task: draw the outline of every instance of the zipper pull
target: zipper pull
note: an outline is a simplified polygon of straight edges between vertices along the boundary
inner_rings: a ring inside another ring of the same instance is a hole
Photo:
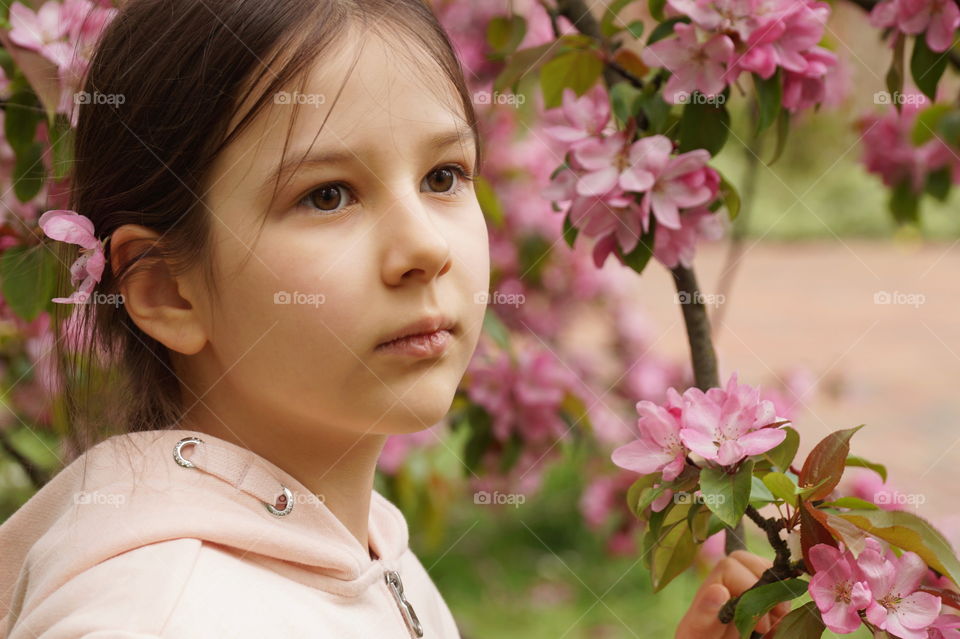
[[[423,632],[422,627],[418,618],[412,606],[406,599],[403,592],[403,585],[398,572],[393,570],[388,570],[384,573],[386,582],[397,601],[404,619],[410,627],[415,633],[417,637],[423,637]]]

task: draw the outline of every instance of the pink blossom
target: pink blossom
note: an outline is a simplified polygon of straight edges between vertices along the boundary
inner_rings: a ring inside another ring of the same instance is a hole
[[[602,84],[597,84],[580,97],[569,87],[563,91],[561,112],[564,120],[544,127],[544,132],[559,141],[572,144],[597,136],[604,130],[610,119],[610,99]],[[547,117],[557,120],[554,109],[547,112]]]
[[[926,639],[928,635],[927,629],[937,618],[941,611],[941,598],[917,590],[927,570],[926,564],[916,553],[905,550],[898,559],[889,549],[884,554],[884,548],[875,539],[867,537],[865,541],[867,546],[857,558],[857,564],[870,589],[872,599],[866,609],[866,617],[872,624],[902,639]]]
[[[684,406],[681,418],[680,439],[686,447],[707,459],[715,461],[724,466],[732,465],[749,456],[766,452],[781,443],[787,434],[781,428],[765,428],[771,424],[783,420],[776,417],[772,402],[760,399],[759,390],[748,385],[737,383],[737,376],[735,372],[730,378],[725,389],[711,388],[706,393],[695,387],[688,388],[683,395]]]
[[[72,286],[79,286],[68,298],[52,298],[55,303],[87,303],[90,294],[101,278],[105,267],[105,257],[102,244],[95,236],[93,224],[89,219],[70,210],[52,210],[44,213],[39,220],[39,225],[45,234],[52,239],[78,245],[84,249],[70,268]]]
[[[631,149],[631,163],[640,169],[652,173],[655,179],[653,186],[645,192],[641,204],[641,225],[644,231],[648,230],[651,209],[660,225],[674,229],[680,229],[679,209],[708,204],[717,197],[720,176],[707,165],[711,155],[705,150],[697,149],[672,157],[673,142],[664,135],[655,135],[639,139]]]
[[[663,407],[659,406],[648,400],[640,400],[635,406],[640,418],[636,421],[640,434],[639,438],[614,450],[612,456],[613,462],[618,466],[644,475],[662,471],[664,481],[673,481],[684,469],[687,452],[680,439],[680,417],[682,410],[682,398],[672,387],[668,392],[667,404]]]
[[[58,42],[68,34],[71,23],[62,19],[62,4],[54,1],[47,1],[36,13],[28,7],[19,2],[15,2],[10,6],[9,15],[11,27],[9,34],[11,40],[20,46],[37,52],[46,54],[50,45]]]
[[[712,240],[720,239],[725,231],[721,216],[703,207],[686,211],[680,214],[681,229],[673,229],[663,226],[656,228],[653,256],[668,268],[673,268],[680,264],[688,268],[691,267],[697,242],[701,239]]]
[[[505,442],[516,432],[528,443],[550,445],[570,431],[561,414],[560,405],[568,392],[577,387],[575,375],[548,349],[515,340],[516,356],[499,349],[482,349],[481,354],[470,362],[467,392],[471,399],[485,409],[492,418],[492,431],[497,440]]]
[[[625,132],[620,131],[605,138],[592,138],[584,140],[572,151],[579,167],[584,169],[576,184],[577,194],[584,196],[601,196],[615,190],[641,192],[653,187],[654,175],[636,164],[643,151],[639,146],[641,140],[636,141],[628,150]]]
[[[879,28],[895,27],[904,33],[913,35],[924,33],[927,45],[931,50],[939,53],[947,50],[952,44],[955,30],[960,26],[960,10],[952,0],[886,0],[874,6],[870,14],[870,23]]]
[[[960,639],[960,616],[953,614],[947,614],[945,613],[938,616],[934,621],[929,628],[929,635],[928,639]]]
[[[755,0],[668,0],[668,6],[678,13],[689,16],[695,23],[703,29],[714,32],[733,32],[745,41],[756,26],[756,17],[758,13]]]
[[[790,0],[782,4],[788,9],[779,12],[774,19],[769,19],[752,32],[745,44],[746,51],[735,61],[738,69],[754,72],[764,78],[770,78],[779,66],[788,71],[799,73],[806,71],[809,62],[803,54],[817,45],[822,37],[829,12],[829,4],[818,2],[809,4],[803,1]]]
[[[803,72],[786,71],[784,75],[784,83],[782,99],[782,105],[793,113],[826,101],[828,97],[827,90],[827,82],[838,61],[837,56],[828,50],[821,47],[814,47],[802,54],[808,64]]]
[[[816,544],[810,548],[809,555],[815,571],[808,587],[811,596],[821,613],[825,625],[834,633],[845,634],[855,631],[862,623],[857,610],[866,608],[872,600],[868,584],[860,575],[853,557],[847,552],[841,553],[838,549],[826,544]]]
[[[922,193],[928,173],[953,163],[954,156],[949,147],[936,136],[919,147],[912,145],[911,134],[918,111],[930,104],[924,95],[914,92],[905,92],[902,96],[904,100],[900,112],[891,105],[883,115],[868,115],[860,119],[859,124],[862,131],[863,149],[862,159],[868,171],[879,175],[887,186],[895,186],[904,181],[908,182],[914,193]]]
[[[707,96],[715,96],[723,91],[727,83],[727,67],[732,59],[735,44],[728,36],[721,34],[708,36],[702,42],[695,26],[677,22],[673,27],[677,37],[660,40],[645,48],[640,56],[647,65],[667,68],[672,73],[665,86],[663,92],[664,100],[672,104],[681,103],[695,90]]]

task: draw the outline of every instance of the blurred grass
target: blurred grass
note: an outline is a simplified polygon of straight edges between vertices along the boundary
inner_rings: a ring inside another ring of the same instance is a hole
[[[848,108],[834,111],[823,110],[819,114],[807,113],[793,123],[783,155],[772,165],[758,164],[757,193],[745,230],[748,236],[755,239],[783,240],[836,239],[840,237],[889,238],[895,234],[916,235],[908,230],[898,230],[887,207],[889,192],[878,176],[867,173],[860,160],[863,149],[859,131],[854,127],[857,114]],[[743,189],[753,120],[739,99],[732,110],[732,128],[726,145],[712,163],[731,180],[738,189]],[[946,202],[940,202],[926,195],[922,200],[919,233],[927,239],[951,239],[960,237],[960,194],[955,186]],[[763,161],[773,156],[775,132],[772,126],[762,138],[758,155]]]

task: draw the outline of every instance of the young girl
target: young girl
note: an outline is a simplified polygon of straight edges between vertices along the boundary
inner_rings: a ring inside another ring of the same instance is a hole
[[[454,617],[409,545],[409,531],[401,511],[373,489],[375,465],[387,436],[425,429],[443,419],[480,336],[489,280],[488,233],[471,181],[482,163],[477,121],[457,58],[429,7],[420,0],[128,0],[100,41],[84,89],[123,100],[89,100],[79,107],[71,211],[51,212],[41,222],[49,236],[83,246],[87,252],[75,266],[89,277],[70,300],[82,301],[57,335],[65,396],[79,456],[0,527],[0,639],[280,637],[460,637]],[[736,636],[716,620],[717,603],[749,587],[770,562],[739,551],[711,572],[678,630],[677,637]]]

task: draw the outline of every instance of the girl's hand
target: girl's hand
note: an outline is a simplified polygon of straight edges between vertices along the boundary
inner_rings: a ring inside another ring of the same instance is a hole
[[[675,639],[736,639],[740,636],[733,623],[725,624],[720,622],[717,615],[720,609],[729,598],[739,595],[753,585],[767,568],[772,567],[772,562],[757,555],[743,550],[737,550],[720,560],[707,577],[697,592],[691,605],[677,627]],[[756,630],[761,633],[765,633],[790,611],[790,601],[779,604],[759,621]]]

